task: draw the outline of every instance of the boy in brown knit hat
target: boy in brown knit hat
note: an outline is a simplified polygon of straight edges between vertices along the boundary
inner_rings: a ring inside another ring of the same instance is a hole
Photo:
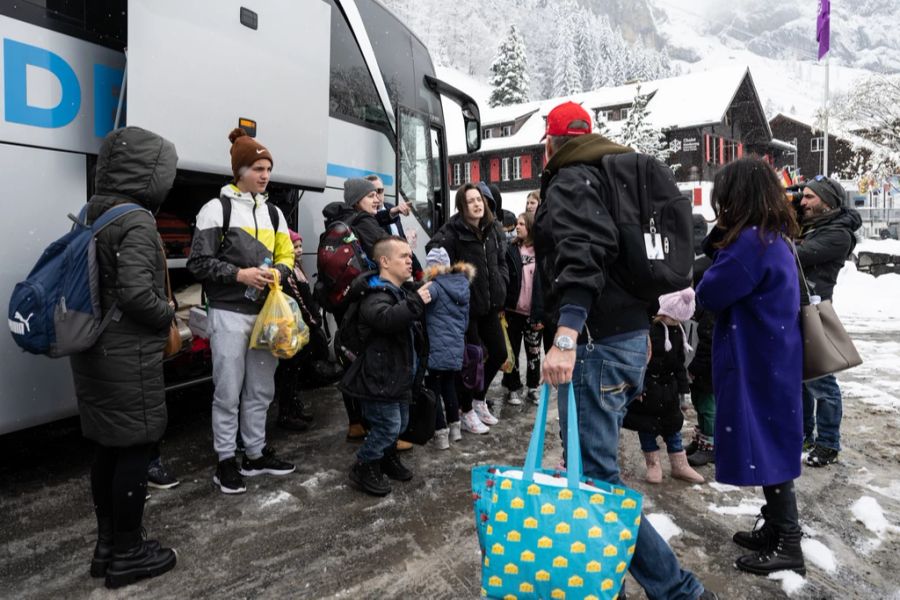
[[[283,282],[293,269],[294,255],[286,219],[278,208],[267,203],[266,190],[274,162],[270,151],[240,128],[229,133],[233,183],[223,186],[218,197],[205,204],[198,215],[188,267],[196,279],[202,282],[209,302],[210,340],[215,388],[212,411],[214,446],[219,463],[213,480],[224,493],[234,494],[246,491],[242,476],[253,476],[261,474],[285,475],[294,471],[294,465],[278,459],[265,442],[266,413],[274,395],[274,375],[278,360],[267,350],[249,349],[250,334],[266,296],[265,291],[273,278],[268,269],[259,267],[267,261],[279,270]],[[235,456],[238,422],[246,451],[239,469]],[[246,293],[249,287],[260,291],[255,300]],[[225,214],[230,208],[230,217],[225,228]]]

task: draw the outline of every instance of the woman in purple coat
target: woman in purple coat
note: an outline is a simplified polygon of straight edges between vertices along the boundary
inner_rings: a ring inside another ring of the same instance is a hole
[[[736,566],[741,570],[762,575],[785,569],[806,573],[800,544],[801,534],[793,480],[800,475],[803,434],[802,417],[802,341],[799,317],[800,298],[798,273],[792,251],[784,236],[796,236],[797,224],[778,179],[769,165],[758,159],[737,160],[722,169],[715,177],[712,204],[717,215],[716,227],[704,243],[704,251],[714,260],[697,288],[696,298],[703,307],[717,314],[712,347],[713,385],[716,399],[715,448],[716,477],[719,482],[742,486],[762,486],[766,501],[763,511],[764,526],[751,532],[737,532],[733,538],[736,544],[754,551],[737,559]]]

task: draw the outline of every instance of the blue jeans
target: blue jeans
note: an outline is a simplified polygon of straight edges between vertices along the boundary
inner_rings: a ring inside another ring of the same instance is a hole
[[[390,449],[394,448],[399,436],[407,428],[409,416],[409,405],[396,402],[360,401],[362,415],[369,428],[368,432],[361,448],[357,453],[357,458],[363,462],[370,462],[380,460]]]
[[[819,445],[835,450],[840,451],[840,425],[842,417],[842,398],[840,389],[834,375],[829,375],[803,384],[803,408],[804,436],[806,440],[812,441]]]
[[[618,485],[622,485],[617,459],[619,433],[627,406],[641,391],[647,358],[648,340],[647,332],[641,331],[596,341],[591,345],[579,345],[573,377],[574,394],[576,399],[584,476]],[[696,600],[705,589],[692,573],[681,568],[672,550],[644,516],[641,522],[630,572],[650,599],[671,600],[685,599]],[[563,429],[563,440],[566,440],[567,403],[562,400],[559,404],[560,423]]]
[[[639,431],[638,435],[642,451],[647,452],[651,452],[659,450],[657,442],[657,435],[650,433]],[[683,451],[682,437],[680,432],[676,432],[668,436],[662,436],[667,449],[667,453],[677,453]]]

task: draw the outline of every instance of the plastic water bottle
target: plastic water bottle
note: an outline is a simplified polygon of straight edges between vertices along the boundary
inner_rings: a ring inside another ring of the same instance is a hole
[[[244,294],[245,298],[251,301],[257,301],[260,297],[262,292],[263,291],[251,286],[247,286]],[[272,265],[272,261],[270,257],[266,257],[263,263],[258,267],[261,269],[268,270]]]

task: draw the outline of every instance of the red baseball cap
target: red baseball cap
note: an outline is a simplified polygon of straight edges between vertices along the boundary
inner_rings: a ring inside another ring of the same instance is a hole
[[[588,112],[579,104],[570,101],[559,105],[551,110],[546,119],[546,130],[544,135],[541,139],[542,141],[548,136],[579,135],[591,133],[592,127],[592,120]],[[582,121],[587,124],[586,128],[582,126],[571,127],[574,121]]]

